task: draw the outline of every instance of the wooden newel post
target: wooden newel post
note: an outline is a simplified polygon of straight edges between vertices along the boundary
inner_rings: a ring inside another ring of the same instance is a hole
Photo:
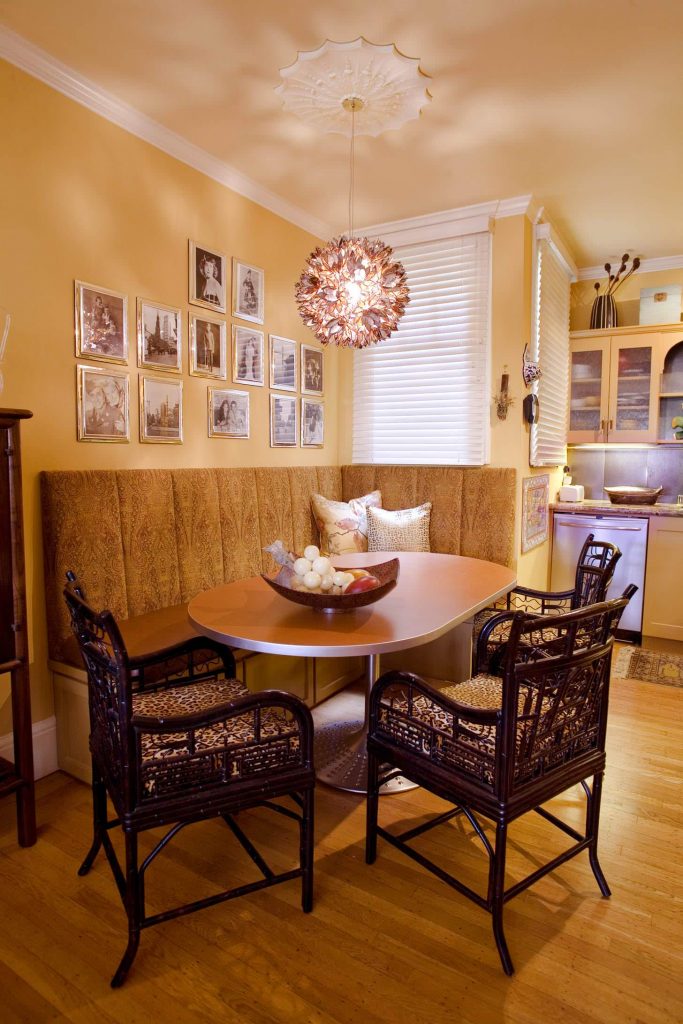
[[[27,628],[25,563],[23,537],[23,513],[20,448],[20,422],[34,415],[30,411],[0,409],[0,674],[10,673],[14,745],[14,764],[0,757],[0,795],[16,792],[18,838],[21,846],[32,846],[36,840],[34,781]]]

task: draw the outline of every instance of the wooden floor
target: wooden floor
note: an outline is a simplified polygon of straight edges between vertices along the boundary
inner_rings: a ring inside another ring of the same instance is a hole
[[[88,788],[59,773],[39,782],[40,841],[32,850],[18,849],[14,838],[11,800],[0,804],[0,1020],[4,1022],[180,1022],[191,1021],[398,1024],[484,1024],[488,1022],[642,1024],[683,1021],[683,923],[681,762],[683,747],[683,690],[621,679],[613,685],[606,787],[602,819],[601,860],[614,894],[610,901],[601,899],[584,854],[538,884],[506,907],[506,933],[517,971],[511,980],[502,974],[486,914],[383,843],[377,865],[368,868],[363,861],[364,800],[318,787],[316,904],[310,916],[300,913],[298,884],[290,883],[145,931],[133,970],[123,990],[111,991],[108,981],[124,948],[124,916],[107,866],[101,855],[88,878],[77,878],[76,870],[89,842],[90,804]],[[186,830],[150,873],[149,904],[154,909],[222,885],[223,879],[250,880],[254,871],[225,826],[212,821]],[[457,866],[466,881],[484,883],[485,859],[467,826],[451,823],[421,840],[423,850]],[[548,824],[532,814],[511,830],[510,875],[511,879],[563,844]],[[278,868],[290,862],[296,836],[286,820],[262,811],[245,814],[243,824]],[[422,789],[381,800],[384,823],[417,821],[439,803]],[[578,789],[553,802],[570,822],[580,823],[583,806]]]

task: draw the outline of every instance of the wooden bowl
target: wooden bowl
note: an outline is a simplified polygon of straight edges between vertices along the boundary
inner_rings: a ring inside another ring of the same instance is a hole
[[[293,589],[264,574],[261,576],[267,584],[279,594],[288,600],[323,612],[345,612],[370,605],[387,595],[396,585],[399,576],[400,564],[398,557],[386,562],[366,567],[368,571],[380,581],[380,585],[372,590],[351,594],[332,595],[328,593],[315,593]]]
[[[636,486],[615,486],[603,488],[609,496],[611,503],[619,505],[654,505],[663,488],[662,487],[652,488]]]

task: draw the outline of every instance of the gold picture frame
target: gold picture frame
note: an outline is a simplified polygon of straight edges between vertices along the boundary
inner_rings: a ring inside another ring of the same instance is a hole
[[[301,447],[310,448],[324,448],[324,403],[319,400],[302,397],[301,402],[301,424],[300,429]]]
[[[270,447],[298,447],[297,397],[293,395],[270,394]]]
[[[320,349],[301,343],[301,364],[300,368],[301,394],[313,395],[322,397],[324,393],[324,351]]]
[[[220,380],[227,380],[227,322],[202,314],[190,312],[188,316],[189,354],[189,371],[191,375]]]
[[[230,389],[208,388],[208,436],[231,439],[250,439],[250,396],[249,392]]]
[[[139,382],[140,442],[144,443],[183,444],[183,381],[168,377],[151,377],[140,374]]]
[[[74,285],[76,358],[95,359],[106,362],[126,364],[129,356],[128,329],[128,299],[126,294],[75,279]]]
[[[78,364],[76,368],[77,412],[77,441],[120,443],[128,443],[130,439],[129,373],[102,367],[96,367]]]
[[[180,308],[138,297],[137,302],[137,323],[138,367],[168,373],[180,374],[182,370],[182,325]]]
[[[228,279],[228,260],[226,255],[208,246],[189,240],[189,303],[213,310],[216,313],[227,313]]]
[[[237,258],[233,258],[232,283],[232,315],[237,318],[259,324],[264,324],[265,290],[265,273],[263,269],[251,264],[245,263]]]

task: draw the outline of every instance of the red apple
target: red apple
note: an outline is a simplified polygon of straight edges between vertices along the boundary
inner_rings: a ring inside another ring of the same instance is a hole
[[[356,594],[361,593],[375,589],[380,585],[380,581],[375,577],[371,575],[355,579],[348,585],[344,591],[344,595]]]

